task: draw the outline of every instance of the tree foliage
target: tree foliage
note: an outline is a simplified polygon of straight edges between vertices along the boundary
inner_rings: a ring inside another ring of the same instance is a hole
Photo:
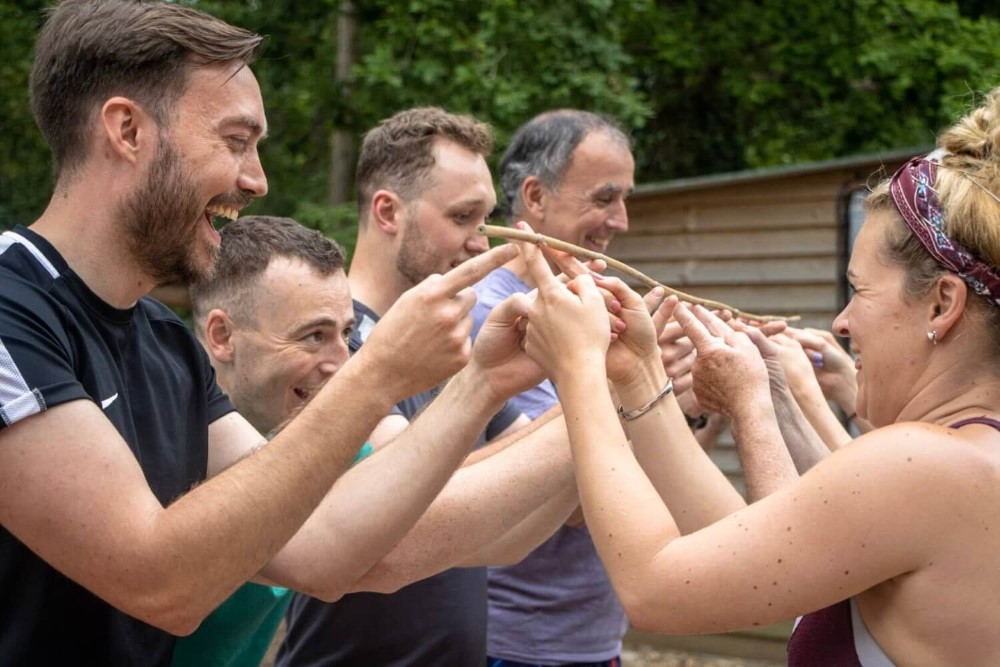
[[[353,207],[325,207],[332,131],[341,128],[357,137],[380,120],[409,105],[437,105],[478,116],[496,127],[499,154],[515,128],[536,113],[554,107],[578,107],[612,114],[634,132],[639,182],[819,159],[929,143],[935,132],[973,103],[975,94],[1000,83],[1000,13],[995,2],[920,0],[755,0],[581,0],[571,3],[531,0],[357,0],[357,57],[348,80],[336,81],[336,26],[340,0],[179,0],[269,36],[265,56],[255,67],[264,92],[271,134],[261,151],[272,189],[255,211],[294,216],[347,242],[352,237]],[[44,0],[0,0],[0,103],[5,141],[0,146],[0,224],[29,220],[39,213],[49,193],[48,155],[28,112],[26,91],[32,44]]]
[[[738,3],[719,0],[678,0],[647,9],[629,41],[632,58],[648,67],[640,85],[647,99],[656,100],[656,114],[637,134],[640,144],[636,154],[645,181],[805,161],[931,143],[936,132],[974,103],[974,95],[1000,83],[1000,22],[993,18],[963,16],[955,4],[930,0],[829,0],[820,4],[806,0],[764,0]]]

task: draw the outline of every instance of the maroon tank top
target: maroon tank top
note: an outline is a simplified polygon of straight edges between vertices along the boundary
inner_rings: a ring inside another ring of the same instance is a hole
[[[856,634],[852,617],[851,600],[847,599],[825,608],[802,616],[797,623],[787,645],[788,667],[810,667],[820,665],[824,667],[865,667],[855,642]],[[1000,432],[1000,420],[984,416],[965,419],[952,424],[950,428],[957,429],[970,424],[988,425]],[[880,656],[873,657],[885,665],[889,658],[879,650]],[[858,628],[863,636],[870,637],[866,629]]]

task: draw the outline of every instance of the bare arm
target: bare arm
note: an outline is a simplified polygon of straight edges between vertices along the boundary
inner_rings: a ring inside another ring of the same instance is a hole
[[[322,599],[335,599],[349,590],[390,591],[449,567],[518,524],[524,517],[572,481],[571,463],[564,429],[559,421],[541,422],[536,427],[516,432],[494,447],[495,454],[452,474],[507,397],[537,383],[542,373],[517,345],[516,313],[523,304],[520,298],[512,298],[499,305],[486,320],[474,347],[471,361],[401,435],[337,483],[317,512],[263,574],[270,578]],[[432,475],[422,475],[431,465],[436,468]]]
[[[556,530],[564,524],[569,516],[577,510],[579,502],[575,484],[567,487],[531,513],[516,526],[482,548],[455,565],[462,567],[474,567],[512,565],[518,563],[554,534]]]
[[[437,398],[396,439],[338,480],[316,511],[262,572],[267,579],[313,596],[328,600],[337,599],[398,543],[423,514],[467,454],[490,417],[502,403],[489,392],[470,366],[452,379]],[[459,402],[463,403],[462,411],[452,407]]]
[[[936,469],[949,459],[947,449],[930,443],[945,428],[908,425],[835,453],[810,472],[761,500],[688,535],[682,537],[673,516],[629,450],[601,378],[599,352],[606,335],[599,322],[581,313],[589,298],[583,285],[580,305],[563,296],[538,294],[543,307],[532,311],[528,347],[559,383],[586,518],[601,559],[632,622],[641,629],[678,633],[723,631],[770,623],[829,605],[898,575],[924,569],[951,539],[947,526],[963,511],[955,504],[928,499],[925,489],[938,484]],[[690,329],[701,358],[733,360],[731,355],[712,355],[698,328]],[[727,343],[749,352],[753,344],[741,335],[727,336]],[[961,489],[962,471],[955,471],[943,482],[948,488]],[[761,364],[754,373],[766,383],[766,371]],[[735,419],[744,419],[753,412],[732,412]]]
[[[573,484],[572,464],[564,425],[561,419],[553,419],[502,438],[496,454],[458,470],[414,527],[390,553],[352,585],[351,589],[389,592],[458,564],[516,527],[539,507]],[[547,533],[551,533],[560,525],[552,522]]]
[[[815,437],[821,438],[825,450],[832,451],[846,444],[852,439],[831,409],[814,372],[814,365],[800,343],[793,337],[783,332],[767,339],[770,343],[769,350],[775,352],[781,365],[786,382],[776,383],[772,373],[772,394],[777,405],[779,390],[789,391],[803,414],[815,431]],[[800,474],[805,469],[800,468]]]
[[[690,310],[682,303],[674,314],[698,349],[698,358],[694,372],[695,391],[702,405],[711,410],[723,413],[730,419],[751,500],[761,498],[798,479],[798,474],[781,434],[771,397],[769,371],[758,347],[764,336],[754,328],[738,331],[712,313],[700,307]]]
[[[676,514],[682,533],[694,531],[744,506],[744,501],[703,449],[691,432],[676,399],[676,393],[672,392],[641,415],[623,422],[637,460],[664,502],[678,510]],[[661,353],[664,336],[660,331],[671,316],[677,303],[675,298],[666,299],[651,317],[648,310],[656,307],[662,296],[654,290],[644,300],[618,279],[604,279],[600,285],[612,293],[621,305],[618,315],[626,324],[626,328],[610,345],[607,357],[607,376],[613,382],[623,410],[629,411],[644,405],[663,390],[668,381]]]
[[[368,433],[395,402],[440,380],[464,364],[469,354],[467,313],[475,297],[466,286],[512,255],[510,250],[481,256],[413,291],[394,317],[385,317],[380,342],[352,358],[288,427],[271,442],[164,508],[155,498],[134,455],[96,405],[82,400],[66,403],[12,425],[0,435],[0,523],[54,567],[123,611],[175,634],[190,632],[210,611],[261,568],[287,542],[350,463]],[[229,415],[211,424],[209,441],[237,439],[245,451],[252,451],[262,439],[239,415]],[[395,351],[400,342],[427,352],[417,357]],[[358,392],[357,387],[375,382],[381,392]],[[358,418],[349,420],[331,418],[341,409]]]

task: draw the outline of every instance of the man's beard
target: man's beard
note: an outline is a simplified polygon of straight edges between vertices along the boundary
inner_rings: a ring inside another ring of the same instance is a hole
[[[139,267],[160,284],[177,280],[186,282],[211,277],[217,248],[212,244],[205,244],[205,258],[199,261],[197,254],[197,226],[204,212],[196,184],[184,175],[180,162],[168,138],[161,136],[157,154],[151,166],[145,183],[122,203],[119,212],[122,219],[129,251]]]
[[[399,252],[396,259],[396,270],[411,286],[419,284],[431,274],[441,272],[439,267],[441,260],[436,252],[436,248],[428,241],[417,227],[416,219],[412,216],[404,229]]]

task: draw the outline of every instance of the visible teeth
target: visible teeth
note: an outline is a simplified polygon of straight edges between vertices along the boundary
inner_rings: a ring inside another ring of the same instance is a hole
[[[237,208],[213,204],[206,207],[206,212],[211,216],[219,216],[228,218],[230,220],[235,220],[238,218],[239,212]]]

